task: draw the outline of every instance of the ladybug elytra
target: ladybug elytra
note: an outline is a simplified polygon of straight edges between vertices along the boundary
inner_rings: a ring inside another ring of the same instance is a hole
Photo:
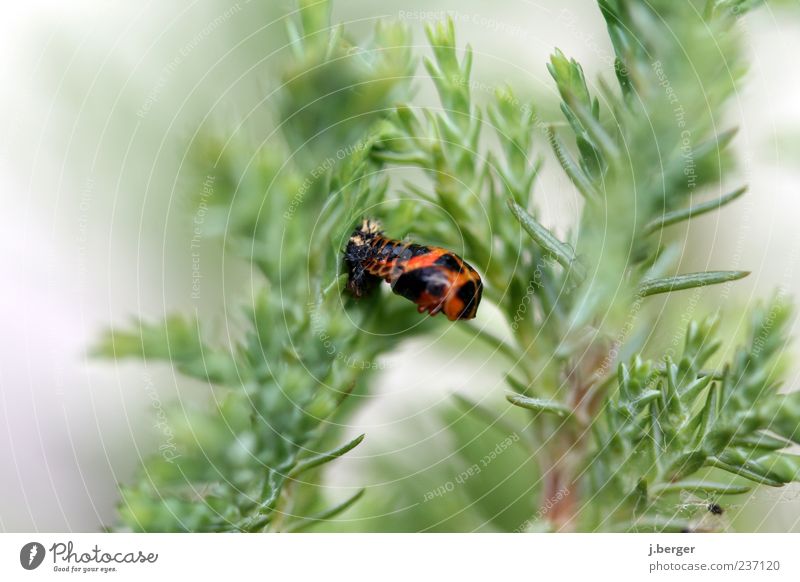
[[[456,254],[443,248],[423,245],[391,239],[384,236],[378,223],[366,218],[350,237],[345,252],[345,261],[348,271],[348,288],[353,295],[360,297],[367,295],[383,280],[389,283],[394,293],[404,297],[417,304],[419,313],[426,311],[432,316],[442,311],[450,321],[474,318],[481,299],[483,287],[479,274]]]

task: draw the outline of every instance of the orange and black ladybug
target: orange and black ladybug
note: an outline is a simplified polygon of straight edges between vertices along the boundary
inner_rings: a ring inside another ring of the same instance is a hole
[[[481,299],[483,287],[479,274],[468,264],[455,254],[445,249],[390,239],[383,235],[379,223],[365,219],[360,227],[355,230],[349,239],[345,252],[345,262],[349,274],[348,288],[355,297],[361,297],[369,293],[383,280],[389,283],[394,293],[402,296],[417,304],[419,313],[426,311],[432,316],[442,311],[450,321],[474,318]]]

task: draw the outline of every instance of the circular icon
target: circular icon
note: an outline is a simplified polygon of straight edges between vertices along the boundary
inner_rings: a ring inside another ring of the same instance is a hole
[[[41,565],[45,557],[45,549],[43,545],[37,542],[29,542],[23,546],[20,552],[20,562],[23,568],[27,570],[32,570]]]

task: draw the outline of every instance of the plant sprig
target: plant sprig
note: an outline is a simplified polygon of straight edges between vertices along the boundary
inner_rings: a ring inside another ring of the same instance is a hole
[[[498,308],[501,324],[463,326],[467,336],[479,339],[506,363],[507,412],[460,397],[460,417],[446,417],[463,450],[480,438],[466,435],[462,415],[484,426],[479,435],[523,434],[524,456],[512,473],[533,458],[539,475],[525,482],[524,518],[499,510],[485,491],[469,504],[494,515],[481,521],[506,530],[682,531],[707,529],[700,506],[682,503],[687,494],[711,503],[759,485],[778,486],[800,479],[798,457],[787,450],[800,440],[800,398],[781,392],[781,354],[787,342],[790,302],[780,294],[754,309],[748,338],[729,358],[718,358],[724,347],[715,318],[690,321],[680,357],[654,354],[646,341],[659,321],[649,307],[653,294],[679,300],[680,291],[731,282],[747,275],[745,270],[676,271],[681,229],[668,228],[733,203],[745,187],[701,201],[734,168],[729,146],[736,132],[718,127],[727,101],[737,88],[746,65],[733,24],[753,2],[710,2],[701,14],[687,1],[598,0],[615,55],[614,84],[602,79],[592,86],[579,63],[556,50],[548,63],[566,123],[542,118],[508,86],[499,86],[486,107],[472,95],[473,52],[459,47],[451,19],[426,28],[432,54],[423,64],[439,97],[439,108],[419,108],[408,102],[414,61],[406,28],[382,23],[370,47],[355,47],[342,28],[330,25],[328,3],[302,0],[297,20],[292,20],[278,109],[281,126],[254,155],[244,140],[202,137],[196,145],[198,174],[215,176],[208,227],[258,273],[242,334],[221,342],[209,339],[207,322],[172,315],[159,325],[136,321],[128,331],[111,331],[98,345],[100,355],[168,362],[183,375],[211,384],[222,396],[201,411],[171,411],[181,458],[155,457],[145,463],[135,482],[122,488],[121,529],[208,531],[298,531],[358,509],[368,495],[361,489],[332,503],[319,493],[320,469],[356,448],[366,436],[343,436],[338,427],[356,405],[350,395],[366,393],[375,361],[400,340],[441,324],[417,321],[414,311],[377,295],[356,304],[342,295],[341,251],[350,231],[365,216],[378,216],[392,234],[424,233],[426,241],[454,248],[479,269],[485,281],[484,300]],[[583,202],[578,220],[568,227],[547,223],[537,205],[537,176],[548,159],[564,172]],[[393,178],[405,167],[424,171],[424,182]]]

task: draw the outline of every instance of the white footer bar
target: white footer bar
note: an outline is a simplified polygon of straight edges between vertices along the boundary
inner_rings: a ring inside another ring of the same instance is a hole
[[[586,580],[728,580],[800,580],[800,536],[793,534],[662,534],[640,535],[610,534],[311,534],[46,534],[0,534],[0,580],[176,580],[180,579],[227,580],[313,580],[327,582],[461,580],[559,580],[581,576],[592,576]]]

